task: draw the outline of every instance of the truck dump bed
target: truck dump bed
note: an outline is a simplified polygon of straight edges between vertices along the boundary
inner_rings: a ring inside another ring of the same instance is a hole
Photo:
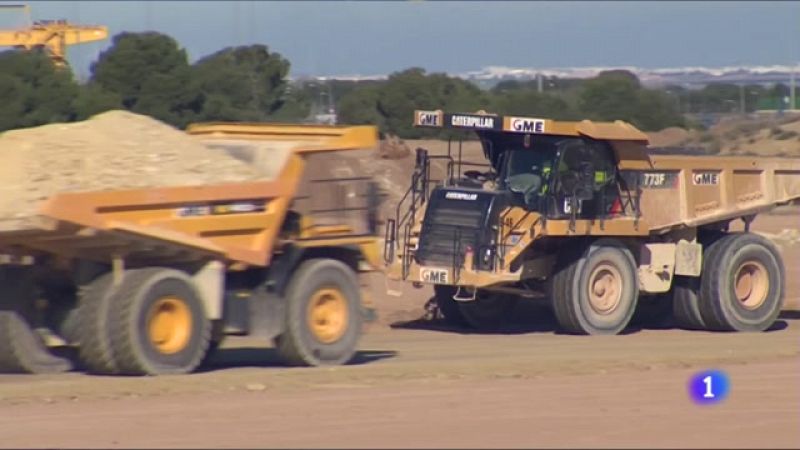
[[[288,152],[275,180],[268,181],[128,190],[62,193],[51,197],[38,206],[38,216],[14,221],[5,221],[0,229],[0,263],[20,263],[42,255],[55,255],[65,258],[77,257],[106,263],[115,255],[124,256],[127,263],[137,264],[156,260],[163,263],[212,259],[257,266],[267,265],[285,217],[301,183],[308,154],[322,152],[369,148],[377,143],[377,131],[373,126],[349,127],[214,123],[191,125],[186,132],[204,139],[247,139],[269,141]],[[270,154],[260,156],[269,159]]]
[[[654,233],[681,226],[692,227],[756,214],[800,198],[800,160],[787,158],[693,156],[671,155],[650,155],[650,163],[645,167],[630,160],[623,160],[620,169],[637,169],[644,170],[640,178],[642,219]]]

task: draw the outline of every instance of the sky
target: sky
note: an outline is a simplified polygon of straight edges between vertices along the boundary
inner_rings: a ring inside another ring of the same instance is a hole
[[[551,68],[605,66],[633,66],[647,68],[698,66],[707,67],[796,64],[800,59],[800,2],[699,2],[677,1],[668,2],[540,1],[530,2],[474,1],[470,2],[417,0],[389,2],[338,1],[29,1],[33,19],[66,19],[75,23],[107,25],[112,36],[118,32],[155,30],[173,36],[187,51],[191,61],[229,46],[261,43],[291,60],[293,76],[378,75],[413,67],[456,73],[494,66]],[[110,39],[102,43],[84,44],[70,48],[69,59],[77,74],[87,76],[89,64],[110,44]],[[25,23],[20,13],[0,10],[0,27],[7,28]]]

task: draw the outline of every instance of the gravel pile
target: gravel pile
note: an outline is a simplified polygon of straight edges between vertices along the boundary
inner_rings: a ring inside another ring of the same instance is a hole
[[[41,201],[59,192],[87,191],[239,182],[274,177],[275,169],[265,172],[225,151],[210,148],[182,131],[149,117],[124,111],[109,111],[82,122],[46,125],[39,127],[10,131],[0,135],[0,220],[19,219],[34,215]]]

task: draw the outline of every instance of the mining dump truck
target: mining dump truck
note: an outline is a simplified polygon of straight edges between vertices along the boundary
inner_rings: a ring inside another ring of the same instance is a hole
[[[71,193],[59,193],[42,202],[33,218],[0,222],[0,275],[3,285],[0,301],[0,367],[3,371],[39,373],[70,370],[76,347],[78,360],[89,372],[104,374],[155,375],[192,372],[227,335],[250,335],[273,341],[281,358],[290,365],[333,365],[348,362],[355,353],[363,322],[374,317],[374,309],[362,292],[360,276],[383,266],[376,237],[378,197],[376,183],[365,177],[330,177],[327,171],[337,152],[374,147],[377,142],[377,128],[233,123],[192,124],[186,132],[200,139],[214,141],[258,142],[285,151],[286,159],[273,180],[223,184]],[[252,155],[255,163],[276,154]]]
[[[488,329],[503,324],[515,302],[525,299],[545,299],[563,330],[578,334],[617,334],[627,327],[637,309],[669,315],[670,306],[676,323],[688,329],[755,331],[768,329],[777,318],[784,295],[784,268],[780,254],[769,240],[748,231],[755,216],[800,197],[800,160],[784,158],[731,157],[699,157],[649,154],[647,136],[628,123],[568,122],[529,117],[514,117],[485,114],[451,114],[438,111],[415,111],[414,126],[467,130],[476,134],[484,154],[480,161],[463,159],[461,141],[449,141],[447,154],[435,155],[418,148],[410,188],[397,207],[395,217],[387,220],[384,253],[389,279],[433,286],[437,308],[450,323]],[[745,232],[729,232],[730,223],[742,220]]]

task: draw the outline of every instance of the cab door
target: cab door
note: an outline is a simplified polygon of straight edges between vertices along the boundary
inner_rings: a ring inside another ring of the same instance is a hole
[[[614,204],[620,198],[616,180],[615,163],[612,150],[603,142],[584,139],[568,139],[560,142],[555,175],[552,190],[553,194],[549,212],[552,218],[563,218],[572,217],[575,208],[575,217],[585,219],[600,217],[608,214]]]

